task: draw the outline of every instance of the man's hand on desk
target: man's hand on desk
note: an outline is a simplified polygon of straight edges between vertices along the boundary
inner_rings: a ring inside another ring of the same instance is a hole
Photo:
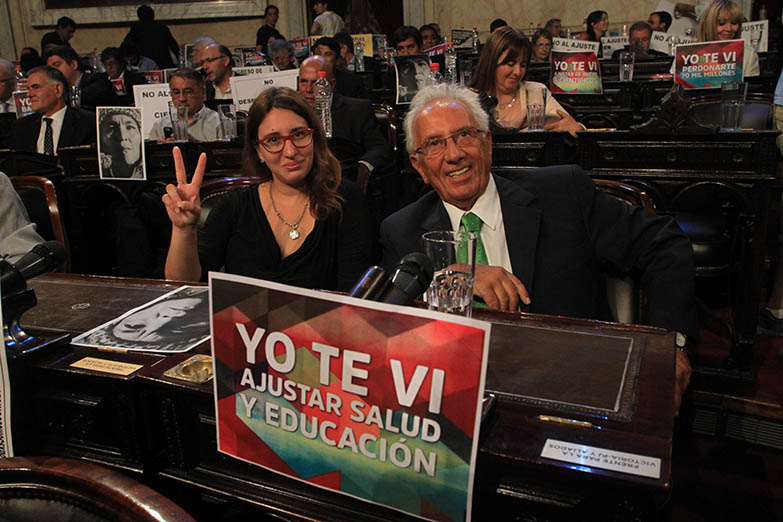
[[[676,351],[675,376],[674,399],[674,405],[675,415],[678,415],[680,408],[683,394],[689,384],[692,371],[691,366],[685,351],[678,349]]]
[[[518,278],[501,267],[484,265],[476,265],[474,285],[474,295],[482,298],[489,308],[507,311],[517,311],[520,299],[524,304],[530,304],[530,298],[524,285]]]

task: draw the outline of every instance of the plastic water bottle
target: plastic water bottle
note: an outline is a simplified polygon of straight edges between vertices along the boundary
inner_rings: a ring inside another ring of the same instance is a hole
[[[472,52],[478,54],[479,52],[479,43],[480,45],[479,39],[478,32],[476,27],[473,27],[472,30],[471,38],[472,48]]]
[[[332,137],[332,119],[331,115],[332,89],[330,84],[326,77],[326,71],[319,71],[317,74],[318,77],[314,85],[315,97],[315,111],[321,121],[326,137],[328,138]]]
[[[430,66],[429,85],[435,85],[443,83],[444,79],[439,70],[439,63],[431,63]]]
[[[356,59],[356,63],[355,72],[365,72],[364,59],[364,45],[363,40],[359,40],[354,43],[354,52]]]
[[[450,41],[447,43],[444,55],[445,65],[445,80],[450,83],[454,84],[458,84],[457,65],[457,55],[452,42]]]

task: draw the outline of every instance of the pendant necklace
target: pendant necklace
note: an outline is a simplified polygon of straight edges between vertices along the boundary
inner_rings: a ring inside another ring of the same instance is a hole
[[[510,109],[513,105],[517,98],[517,94],[515,93],[509,103],[505,104],[500,104],[499,102],[499,107],[503,109]]]
[[[291,240],[295,240],[299,238],[300,234],[298,230],[298,226],[302,220],[309,203],[309,197],[305,202],[303,209],[295,223],[290,223],[285,220],[278,211],[275,204],[272,194],[271,186],[270,185],[269,193],[270,197],[270,201],[272,205],[274,212],[280,221],[286,225],[291,228],[291,229],[288,235]]]

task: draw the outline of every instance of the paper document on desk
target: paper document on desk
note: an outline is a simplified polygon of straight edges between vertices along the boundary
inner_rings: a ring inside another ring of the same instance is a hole
[[[103,324],[73,339],[72,344],[81,346],[101,348],[111,348],[132,351],[175,353],[188,351],[209,338],[209,317],[208,288],[203,286],[183,286],[156,299],[131,310],[119,317]]]
[[[210,271],[210,291],[218,450],[223,453],[309,484],[426,519],[470,521],[472,495],[490,327],[490,323],[416,308],[390,305]]]

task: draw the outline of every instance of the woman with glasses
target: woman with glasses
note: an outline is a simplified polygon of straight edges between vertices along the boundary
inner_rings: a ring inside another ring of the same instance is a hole
[[[370,264],[373,251],[371,221],[361,190],[354,184],[341,178],[340,164],[328,149],[324,132],[312,109],[298,93],[288,88],[270,88],[261,93],[251,107],[247,118],[243,156],[243,174],[260,179],[259,185],[232,190],[212,209],[202,228],[198,228],[200,213],[199,191],[205,170],[206,156],[202,154],[189,184],[180,151],[174,148],[177,185],[168,185],[163,200],[172,223],[172,235],[165,271],[167,279],[204,280],[208,271],[217,270],[264,279],[306,288],[348,290]]]
[[[523,80],[532,54],[530,40],[516,29],[507,26],[498,29],[490,35],[483,49],[469,87],[483,99],[482,104],[490,114],[490,130],[494,133],[507,133],[527,130],[527,104],[526,87],[546,88],[543,84]],[[547,89],[545,110],[546,118],[545,130],[567,131],[575,136],[576,132],[585,129],[569,115]]]
[[[549,63],[553,43],[550,34],[544,30],[537,30],[532,37],[532,57],[531,61],[539,63],[545,62]]]

